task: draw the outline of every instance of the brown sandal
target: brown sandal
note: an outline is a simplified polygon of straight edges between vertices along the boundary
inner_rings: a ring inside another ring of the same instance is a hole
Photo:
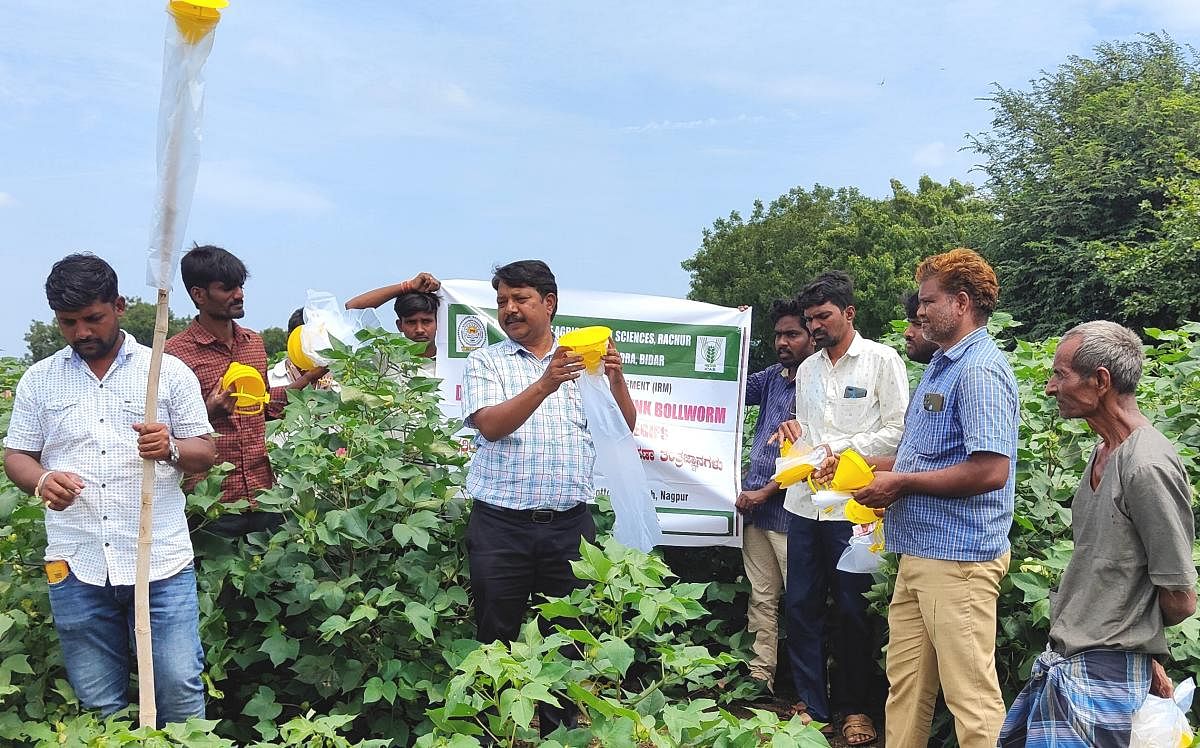
[[[797,702],[792,708],[792,715],[800,718],[802,724],[806,726],[811,724],[816,721],[808,711],[807,703],[803,702]],[[824,727],[819,728],[819,732],[826,738],[832,737],[834,733],[834,729],[832,725],[824,722]]]
[[[877,732],[870,717],[864,714],[850,714],[845,717],[842,727],[842,735],[849,746],[857,746],[870,745],[877,740]]]

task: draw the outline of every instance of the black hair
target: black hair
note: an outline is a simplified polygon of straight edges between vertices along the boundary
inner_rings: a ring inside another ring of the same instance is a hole
[[[207,288],[212,282],[221,282],[228,290],[243,286],[249,274],[243,262],[225,249],[212,245],[195,245],[181,259],[181,273],[185,287],[190,292],[193,287]]]
[[[790,299],[778,299],[773,301],[769,309],[769,319],[772,326],[778,323],[781,318],[788,316],[792,316],[796,317],[800,320],[801,326],[807,330],[807,326],[804,319],[803,307],[799,304],[795,298]]]
[[[289,335],[296,328],[304,324],[304,308],[296,308],[290,316],[287,325],[287,331]]]
[[[440,299],[435,293],[419,292],[411,292],[397,296],[394,305],[395,313],[398,319],[402,320],[406,317],[419,313],[429,313],[436,314],[440,304]]]
[[[847,308],[855,305],[854,288],[853,281],[849,275],[842,271],[828,271],[820,275],[801,290],[797,297],[797,302],[803,310],[829,302],[833,304],[843,311]]]
[[[118,281],[116,273],[106,261],[90,253],[75,253],[67,256],[54,264],[45,283],[45,291],[50,308],[55,311],[73,311],[85,308],[96,302],[109,303],[115,302],[118,297]]]
[[[915,320],[917,317],[917,310],[919,303],[918,291],[910,291],[905,293],[901,300],[904,307],[907,320]]]
[[[498,289],[498,284],[502,282],[511,287],[526,287],[535,289],[543,298],[548,294],[553,293],[557,295],[557,286],[555,277],[546,263],[540,260],[522,260],[495,267],[492,282],[493,289]]]

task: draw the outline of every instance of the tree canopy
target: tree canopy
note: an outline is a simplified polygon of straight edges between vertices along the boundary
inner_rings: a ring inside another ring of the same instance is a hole
[[[952,180],[947,186],[922,176],[915,193],[896,180],[891,181],[892,196],[883,200],[866,196],[854,188],[834,188],[816,185],[810,191],[798,186],[766,206],[757,200],[747,220],[735,211],[704,231],[701,248],[682,265],[691,275],[689,298],[730,306],[751,305],[756,311],[753,326],[752,365],[758,369],[773,361],[772,334],[766,312],[774,299],[792,295],[818,274],[829,269],[844,269],[855,279],[857,302],[856,328],[868,337],[877,337],[887,329],[887,322],[903,314],[898,301],[903,292],[915,287],[913,272],[922,257],[958,246],[980,246],[994,221],[989,204],[978,196],[972,185]]]
[[[1195,314],[1200,306],[1200,276],[1196,244],[1200,135],[1200,66],[1194,49],[1181,46],[1164,34],[1144,34],[1137,41],[1099,44],[1092,58],[1072,56],[1056,70],[1031,81],[1027,90],[996,88],[991,97],[993,115],[992,130],[972,138],[974,149],[986,158],[983,166],[1000,221],[985,252],[994,262],[1001,279],[1001,305],[1019,319],[1031,322],[1033,337],[1058,334],[1081,320],[1112,318],[1134,327],[1169,326]]]

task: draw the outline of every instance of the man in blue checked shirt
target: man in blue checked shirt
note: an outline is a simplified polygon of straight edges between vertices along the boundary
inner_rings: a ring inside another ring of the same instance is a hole
[[[465,486],[474,501],[466,535],[478,641],[514,641],[530,605],[530,596],[565,596],[580,584],[569,564],[579,558],[580,539],[594,540],[595,528],[586,502],[593,497],[592,479],[595,450],[587,424],[577,380],[584,367],[580,355],[559,346],[550,324],[559,306],[556,279],[541,260],[523,260],[497,268],[491,282],[497,293],[497,320],[509,339],[470,353],[465,369],[463,407],[467,426],[479,431]],[[637,413],[625,383],[619,354],[611,342],[603,361],[612,394],[632,430]],[[572,726],[576,711],[568,704],[560,709],[539,702],[540,731],[544,737],[561,724]]]
[[[1156,429],[1137,406],[1135,392],[1144,365],[1143,345],[1136,333],[1110,321],[1081,323],[1061,338],[1045,393],[1056,398],[1061,417],[1084,419],[1100,439],[1072,501],[1073,554],[1051,603],[1049,646],[1033,665],[1033,678],[1013,703],[999,740],[1004,748],[1055,746],[1129,746],[1133,716],[1149,694],[1171,697],[1173,687],[1158,659],[1170,656],[1164,629],[1191,617],[1196,610],[1196,569],[1191,555],[1195,532],[1189,480],[1173,444]]]
[[[886,744],[891,748],[925,747],[939,684],[955,720],[958,743],[965,748],[995,747],[1005,712],[995,668],[996,606],[1000,582],[1008,569],[1019,414],[1016,380],[1005,358],[988,333],[986,323],[995,307],[999,289],[994,271],[977,252],[960,248],[925,259],[918,268],[918,317],[925,337],[939,346],[914,393],[905,418],[905,429],[895,458],[871,458],[877,471],[873,482],[855,495],[865,506],[888,509],[885,516],[886,548],[900,556],[899,570],[888,616],[890,635],[887,656]]]
[[[778,363],[747,377],[746,406],[759,405],[749,467],[735,506],[743,516],[743,535],[742,552],[746,576],[751,588],[747,610],[748,630],[756,636],[752,648],[755,655],[749,664],[750,676],[761,682],[767,690],[773,691],[777,660],[779,606],[786,579],[787,561],[787,536],[790,514],[783,506],[785,492],[772,478],[780,448],[769,440],[780,424],[795,416],[795,377],[799,364],[815,352],[812,340],[803,321],[803,311],[794,299],[776,300],[770,310]]]

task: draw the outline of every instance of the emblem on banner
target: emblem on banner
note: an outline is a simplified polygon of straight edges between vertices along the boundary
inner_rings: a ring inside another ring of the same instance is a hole
[[[723,372],[725,365],[726,337],[697,336],[697,344],[695,362],[695,370],[699,372]]]
[[[457,317],[456,334],[456,351],[460,353],[469,352],[486,346],[487,342],[486,324],[478,315],[470,314]]]

